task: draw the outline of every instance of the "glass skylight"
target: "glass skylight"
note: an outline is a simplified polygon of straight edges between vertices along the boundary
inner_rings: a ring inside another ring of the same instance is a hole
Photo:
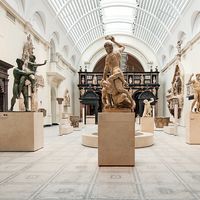
[[[47,0],[55,13],[55,19],[60,21],[63,25],[66,31],[74,43],[73,49],[78,49],[81,53],[86,50],[87,47],[96,40],[107,35],[115,34],[119,34],[129,35],[142,41],[148,45],[155,53],[161,48],[163,43],[167,36],[171,34],[171,30],[176,22],[181,16],[183,10],[190,0],[119,0]]]
[[[104,34],[106,35],[119,33],[130,34],[130,36],[133,32],[134,20],[135,22],[137,4],[135,0],[124,0],[123,2],[118,0],[103,0],[101,1],[102,15],[102,19],[104,26]]]

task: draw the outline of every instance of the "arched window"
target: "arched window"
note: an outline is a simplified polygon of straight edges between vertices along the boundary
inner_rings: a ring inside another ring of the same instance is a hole
[[[191,21],[192,34],[193,36],[197,34],[199,31],[200,33],[200,11],[196,11],[193,15]]]
[[[42,35],[46,34],[45,33],[45,18],[43,14],[41,13],[43,12],[35,12],[33,16],[32,23],[33,26],[36,31]]]
[[[7,0],[7,1],[11,6],[14,10],[16,10],[22,17],[24,13],[24,11],[25,4],[24,0]]]
[[[58,44],[59,46],[60,40],[60,36],[58,32],[54,32],[53,31],[52,38],[57,46]]]
[[[166,56],[164,55],[162,55],[162,65],[164,66],[166,63]]]
[[[71,58],[72,64],[75,65],[76,60],[76,56],[74,54]]]
[[[69,49],[67,45],[66,44],[63,48],[64,57],[67,58],[69,54]]]
[[[186,40],[186,33],[182,31],[179,31],[178,35],[177,36],[177,41],[182,41],[182,45],[184,45]]]
[[[170,58],[174,55],[175,51],[175,49],[173,45],[170,45],[169,48],[169,56]]]

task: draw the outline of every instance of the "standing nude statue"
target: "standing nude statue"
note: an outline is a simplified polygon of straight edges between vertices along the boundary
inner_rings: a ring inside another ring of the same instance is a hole
[[[152,97],[150,101],[149,102],[146,98],[143,102],[144,102],[144,106],[143,117],[151,117],[152,112],[151,103],[155,101],[154,100]]]
[[[17,59],[16,62],[17,62],[17,66],[13,71],[14,78],[13,91],[13,96],[11,100],[11,106],[10,111],[13,111],[13,108],[16,102],[16,99],[18,99],[20,95],[21,91],[22,92],[24,99],[25,110],[28,111],[28,92],[27,88],[22,85],[21,90],[20,92],[19,89],[19,88],[21,77],[27,77],[35,73],[31,71],[28,72],[23,70],[24,61],[21,59]]]

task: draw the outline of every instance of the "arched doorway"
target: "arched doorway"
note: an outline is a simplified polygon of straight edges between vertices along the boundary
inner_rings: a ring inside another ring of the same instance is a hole
[[[144,102],[143,102],[145,99],[150,100],[152,97],[154,100],[155,101],[151,104],[153,105],[157,104],[156,103],[157,98],[155,96],[151,91],[147,90],[148,91],[137,91],[133,94],[133,98],[135,101],[136,105],[135,112],[136,116],[138,116],[142,117],[144,109]]]
[[[127,60],[125,65],[127,66],[125,68],[127,72],[144,72],[144,69],[141,63],[132,55],[128,53],[127,54]],[[103,72],[105,64],[105,61],[106,55],[100,59],[96,64],[93,70],[93,72]]]
[[[125,65],[127,66],[123,68],[127,69],[126,70],[126,72],[144,72],[144,69],[141,63],[132,55],[127,53],[127,60]],[[96,64],[93,70],[94,73],[103,72],[105,64],[105,61],[106,55],[100,59]],[[103,107],[101,98],[102,94],[101,96],[101,91],[97,91],[96,93],[98,94],[99,98],[99,106],[98,111],[101,112]],[[139,108],[137,104],[136,105],[136,110],[140,109]],[[135,98],[133,94],[133,99]]]

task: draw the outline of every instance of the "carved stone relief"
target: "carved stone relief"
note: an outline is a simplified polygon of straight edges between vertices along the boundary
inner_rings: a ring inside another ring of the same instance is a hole
[[[171,85],[171,88],[166,92],[168,92],[166,96],[168,105],[168,108],[171,114],[174,116],[174,110],[175,104],[178,104],[178,118],[182,117],[181,116],[181,112],[183,107],[183,88],[184,90],[183,83],[183,75],[181,73],[180,69],[179,64],[176,64],[175,72],[173,78]]]

